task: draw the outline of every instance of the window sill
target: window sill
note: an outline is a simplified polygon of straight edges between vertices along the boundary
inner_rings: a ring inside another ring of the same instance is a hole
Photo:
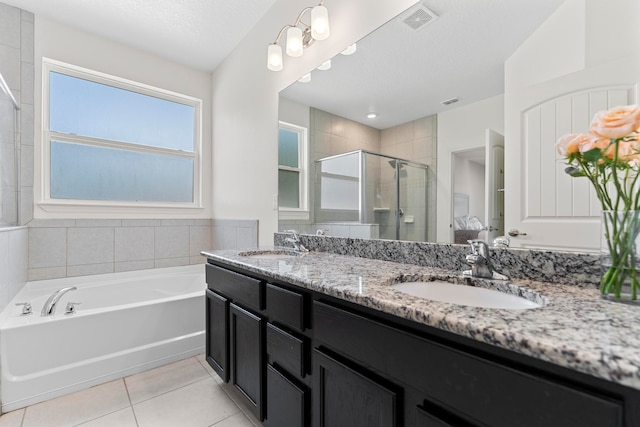
[[[189,203],[164,204],[152,203],[132,203],[128,204],[118,203],[112,203],[100,201],[44,201],[37,203],[37,206],[44,211],[54,214],[62,213],[67,214],[98,216],[102,217],[106,214],[110,216],[115,214],[124,215],[137,215],[141,214],[152,215],[156,214],[161,215],[165,214],[176,215],[184,214],[192,216],[197,212],[204,211],[203,207],[197,204]]]
[[[284,220],[309,220],[310,216],[309,211],[303,210],[284,210],[280,209],[279,212],[279,219]]]

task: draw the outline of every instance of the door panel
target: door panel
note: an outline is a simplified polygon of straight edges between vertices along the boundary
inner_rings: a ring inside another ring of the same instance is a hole
[[[314,349],[314,427],[392,427],[398,425],[397,418],[400,405],[396,392],[390,389],[345,365],[332,357]]]
[[[230,331],[231,349],[230,353],[231,361],[231,383],[246,397],[248,405],[256,417],[263,420],[262,408],[264,369],[263,319],[232,303],[230,303]]]
[[[505,129],[506,133],[505,184],[505,229],[526,233],[511,238],[511,247],[590,251],[597,251],[600,245],[599,230],[600,206],[587,178],[572,178],[564,173],[565,161],[556,153],[555,144],[559,137],[567,133],[587,132],[594,112],[616,106],[635,103],[638,99],[638,84],[640,73],[640,60],[633,58],[594,67],[533,86],[511,91],[505,95]]]
[[[505,234],[504,229],[504,136],[496,132],[491,129],[487,129],[485,136],[486,145],[485,170],[485,192],[486,200],[485,204],[486,240],[490,245],[496,237],[501,236]]]
[[[229,382],[229,371],[228,367],[229,351],[228,317],[229,301],[225,298],[207,289],[206,294],[206,360],[225,382]]]

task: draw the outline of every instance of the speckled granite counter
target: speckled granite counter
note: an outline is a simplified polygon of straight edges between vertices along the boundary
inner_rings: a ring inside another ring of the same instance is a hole
[[[640,390],[640,307],[605,301],[601,299],[595,287],[557,285],[527,280],[514,280],[510,282],[533,295],[542,295],[545,305],[540,308],[525,310],[506,310],[471,307],[438,302],[417,298],[392,289],[391,284],[398,280],[407,281],[436,275],[440,279],[459,275],[457,271],[319,252],[312,252],[302,257],[291,257],[276,259],[242,256],[238,250],[202,252],[209,258],[234,266],[384,312],[510,350]]]

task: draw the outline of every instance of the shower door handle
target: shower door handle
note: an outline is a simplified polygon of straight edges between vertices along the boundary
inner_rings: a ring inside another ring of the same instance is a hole
[[[399,208],[398,213],[399,217],[403,217],[404,216],[404,212],[402,208]]]

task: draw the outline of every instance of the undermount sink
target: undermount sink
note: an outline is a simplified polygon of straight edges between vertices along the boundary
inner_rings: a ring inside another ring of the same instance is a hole
[[[538,308],[542,305],[532,301],[523,297],[492,289],[485,288],[452,283],[444,281],[417,281],[415,282],[403,282],[392,285],[392,288],[401,292],[417,297],[442,302],[468,306],[499,309],[511,309],[518,310]]]
[[[293,258],[298,257],[304,255],[304,253],[296,252],[292,250],[252,250],[250,251],[240,252],[238,255],[245,257],[248,257],[260,259],[282,259]]]

